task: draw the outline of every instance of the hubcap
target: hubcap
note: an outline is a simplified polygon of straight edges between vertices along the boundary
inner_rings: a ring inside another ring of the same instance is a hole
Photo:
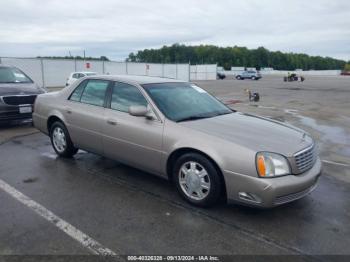
[[[179,179],[180,186],[183,192],[190,198],[196,200],[202,200],[207,197],[210,191],[210,179],[208,174],[204,167],[198,163],[193,161],[191,161],[183,164],[181,167],[178,175]]]
[[[53,132],[52,138],[54,146],[57,151],[61,153],[66,149],[66,139],[64,131],[60,127],[56,127]]]

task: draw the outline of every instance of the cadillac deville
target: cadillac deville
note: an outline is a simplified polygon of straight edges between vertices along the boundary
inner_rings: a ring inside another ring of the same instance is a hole
[[[35,126],[50,137],[53,148],[60,157],[71,157],[81,149],[110,158],[171,180],[183,198],[194,205],[205,207],[213,205],[222,199],[255,207],[270,208],[302,198],[314,190],[321,172],[321,162],[317,154],[315,141],[304,131],[289,125],[258,116],[244,114],[230,109],[197,85],[191,83],[170,79],[135,76],[108,76],[87,76],[59,92],[42,94],[36,99],[33,117]]]

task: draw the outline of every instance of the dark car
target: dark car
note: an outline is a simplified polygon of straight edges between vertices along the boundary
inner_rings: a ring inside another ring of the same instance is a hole
[[[222,80],[226,78],[226,75],[222,72],[217,72],[217,79],[218,79]]]
[[[21,120],[28,119],[32,118],[33,105],[36,98],[38,94],[46,93],[45,89],[41,88],[34,83],[32,79],[19,69],[15,67],[0,65],[0,123],[9,122],[15,120]]]
[[[261,75],[261,74],[256,71],[252,71],[254,70],[250,71],[244,71],[241,73],[237,75],[236,74],[236,79],[241,80],[247,79],[258,80],[263,77]]]

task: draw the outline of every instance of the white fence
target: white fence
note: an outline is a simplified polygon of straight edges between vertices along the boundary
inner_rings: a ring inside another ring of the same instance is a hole
[[[302,71],[298,70],[296,71],[278,70],[261,70],[260,73],[264,75],[286,75],[289,73],[295,73],[299,75],[310,76],[337,76],[341,74],[341,70],[314,70]]]
[[[216,64],[212,64],[210,65],[191,65],[190,68],[190,79],[193,80],[216,80],[217,78],[217,66]]]
[[[117,62],[111,61],[80,60],[58,59],[23,58],[4,58],[6,57],[0,59],[0,63],[17,67],[23,71],[33,79],[38,85],[48,87],[57,87],[64,86],[67,78],[71,72],[80,71],[92,71],[100,74],[123,75],[140,75],[162,77],[182,80],[186,81],[195,80],[216,80],[216,65],[207,65],[191,66],[188,64],[164,64],[142,63]]]

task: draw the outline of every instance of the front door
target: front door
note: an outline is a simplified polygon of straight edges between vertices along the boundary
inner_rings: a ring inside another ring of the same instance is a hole
[[[115,82],[111,90],[111,102],[105,112],[103,127],[103,141],[104,151],[107,156],[126,163],[146,170],[157,174],[160,170],[160,164],[162,145],[163,127],[163,123],[155,117],[154,119],[148,119],[144,117],[131,116],[128,112],[129,107],[133,105],[139,105],[148,106],[148,102],[138,88],[139,87],[124,83]]]

